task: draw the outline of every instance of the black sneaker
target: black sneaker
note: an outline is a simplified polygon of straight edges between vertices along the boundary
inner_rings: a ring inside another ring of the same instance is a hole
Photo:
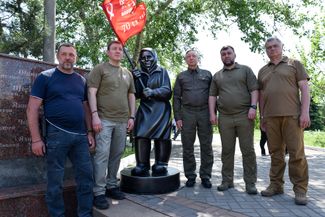
[[[186,187],[193,187],[194,186],[196,182],[195,179],[188,179],[186,183],[185,182]]]
[[[125,199],[125,195],[124,193],[120,191],[118,187],[114,188],[106,189],[105,195],[110,198],[117,200],[121,200]]]
[[[212,186],[212,185],[209,179],[207,178],[203,178],[201,181],[202,186],[205,188],[211,188]]]
[[[95,207],[102,210],[110,208],[109,207],[109,205],[106,199],[105,195],[97,195],[99,196],[95,196],[94,199],[93,203]]]

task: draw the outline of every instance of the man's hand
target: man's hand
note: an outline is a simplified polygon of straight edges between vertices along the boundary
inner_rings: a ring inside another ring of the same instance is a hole
[[[216,115],[217,114],[210,114],[210,123],[213,125],[218,125],[218,119]]]
[[[183,124],[182,120],[177,120],[176,122],[176,126],[178,130],[182,130]]]
[[[92,123],[92,127],[95,133],[99,133],[102,129],[102,126],[101,121],[96,113],[94,116],[93,114]]]
[[[127,129],[128,131],[132,131],[134,127],[134,119],[130,118],[129,119],[127,125]]]
[[[93,132],[88,132],[87,137],[88,137],[89,149],[92,150],[94,149],[96,145]]]
[[[37,141],[32,143],[32,152],[37,156],[44,156],[44,155],[46,151],[44,142],[41,140]]]
[[[141,71],[138,69],[136,68],[132,70],[132,73],[134,78],[138,78],[141,77]]]
[[[304,129],[310,126],[311,123],[309,114],[308,113],[306,114],[302,113],[300,116],[299,121],[300,127]]]
[[[148,87],[143,90],[143,95],[147,98],[151,97],[151,95],[152,97],[154,92],[150,87],[149,89]]]
[[[256,115],[256,109],[250,108],[248,112],[248,119],[253,120],[255,119]]]

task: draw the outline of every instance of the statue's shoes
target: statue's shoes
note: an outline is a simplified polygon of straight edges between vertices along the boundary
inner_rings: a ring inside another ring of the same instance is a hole
[[[163,176],[167,175],[168,169],[167,171],[167,166],[163,165],[155,164],[152,167],[152,175],[155,176]]]
[[[149,172],[149,170],[145,168],[137,166],[135,167],[131,170],[131,175],[134,176],[146,177],[150,175]]]

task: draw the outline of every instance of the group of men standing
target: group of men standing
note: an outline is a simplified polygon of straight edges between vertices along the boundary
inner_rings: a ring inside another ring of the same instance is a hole
[[[189,69],[179,74],[176,80],[174,91],[174,111],[177,127],[182,129],[182,136],[184,172],[187,179],[186,187],[193,187],[196,182],[196,162],[194,156],[194,143],[197,130],[200,143],[201,155],[200,177],[203,187],[210,188],[212,185],[210,181],[213,163],[212,138],[212,125],[218,125],[222,143],[222,183],[216,188],[220,191],[224,191],[230,188],[234,187],[233,181],[234,171],[234,158],[236,139],[238,136],[240,143],[240,147],[243,155],[244,173],[244,178],[246,185],[246,191],[250,194],[257,194],[257,190],[255,186],[256,180],[256,159],[253,141],[254,121],[256,114],[258,95],[258,86],[256,77],[250,68],[235,62],[235,52],[232,46],[226,46],[221,49],[220,53],[224,68],[212,76],[210,72],[199,68],[198,65],[199,59],[197,51],[193,50],[189,50],[186,54],[185,58]],[[215,116],[218,109],[219,117]]]
[[[197,132],[200,141],[201,159],[199,174],[202,186],[206,188],[212,188],[211,177],[213,163],[212,136],[212,125],[218,125],[222,143],[222,182],[217,188],[220,192],[234,187],[234,157],[236,137],[238,137],[243,158],[244,178],[247,194],[257,194],[256,186],[257,172],[256,158],[253,141],[254,121],[259,100],[260,114],[262,130],[266,130],[271,158],[270,181],[269,187],[261,192],[262,196],[270,196],[283,193],[283,175],[285,167],[285,147],[289,153],[289,175],[294,187],[296,204],[307,204],[308,167],[304,152],[303,129],[310,125],[309,112],[309,103],[308,76],[300,62],[288,58],[282,55],[282,42],[277,38],[269,38],[265,45],[270,62],[261,69],[257,80],[250,68],[235,62],[236,55],[233,46],[224,46],[220,52],[224,67],[212,77],[211,72],[198,68],[199,58],[197,51],[191,50],[186,52],[185,58],[188,68],[177,76],[173,98],[173,107],[177,128],[181,130],[184,172],[187,179],[186,186],[193,187],[196,182],[196,161],[194,155],[194,144]],[[85,79],[73,70],[77,57],[76,48],[70,44],[63,44],[58,48],[57,57],[59,63],[58,67],[43,72],[38,76],[33,85],[27,111],[28,122],[32,140],[32,150],[35,155],[42,156],[46,155],[48,180],[46,198],[50,216],[64,216],[64,206],[62,192],[65,160],[68,156],[74,167],[77,188],[78,216],[92,216],[92,205],[102,209],[109,208],[105,196],[117,199],[125,199],[118,186],[117,173],[124,148],[127,130],[131,131],[134,127],[136,82],[142,76],[140,72],[131,73],[120,65],[123,55],[123,45],[117,41],[112,41],[107,48],[108,62],[97,65]],[[145,152],[142,147],[155,138],[156,162],[152,169],[156,174],[166,174],[171,145],[170,138],[163,136],[171,130],[157,126],[161,133],[157,136],[147,138],[144,131],[136,140],[138,149],[137,166],[132,173],[140,176],[148,172],[148,147]],[[143,64],[148,66],[145,75],[150,80],[150,72],[155,78],[148,88],[142,87],[141,105],[145,108],[152,104],[150,100],[155,97],[167,105],[171,95],[169,79],[165,69],[158,67],[156,53],[151,50],[143,50]],[[47,127],[45,143],[39,130],[38,111],[43,103]],[[92,160],[88,149],[96,149]],[[163,86],[158,90],[154,89],[158,84]],[[156,135],[158,131],[152,131],[151,135]]]
[[[213,155],[211,143],[212,139],[212,132],[211,125],[218,125],[222,146],[221,160],[222,164],[222,182],[217,188],[220,192],[234,187],[234,159],[236,140],[238,138],[243,160],[243,173],[247,194],[257,194],[256,184],[257,178],[257,168],[253,137],[254,133],[254,121],[256,117],[256,111],[259,104],[259,109],[261,129],[267,133],[269,150],[271,158],[270,179],[270,185],[260,194],[267,197],[283,193],[286,148],[289,154],[289,175],[295,195],[295,204],[300,205],[307,205],[308,167],[304,151],[303,133],[304,129],[310,126],[309,108],[310,102],[308,83],[309,78],[303,66],[299,61],[283,56],[283,43],[276,37],[270,37],[265,44],[266,53],[271,60],[258,72],[258,80],[249,67],[235,62],[236,55],[233,46],[225,46],[221,48],[220,53],[224,67],[212,77],[211,72],[198,68],[199,54],[194,50],[186,51],[185,60],[189,69],[180,73],[177,77],[174,89],[173,107],[177,127],[182,130],[183,160],[184,172],[187,179],[186,186],[193,187],[196,182],[196,161],[194,155],[194,143],[197,131],[200,144],[201,165],[199,172],[203,187],[208,188],[212,186],[210,181],[213,162]]]

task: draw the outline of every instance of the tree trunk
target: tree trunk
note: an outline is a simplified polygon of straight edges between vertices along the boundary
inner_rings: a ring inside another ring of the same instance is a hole
[[[56,0],[44,0],[44,30],[43,51],[43,61],[54,63],[55,61],[55,45],[56,29],[55,25],[56,7]]]

